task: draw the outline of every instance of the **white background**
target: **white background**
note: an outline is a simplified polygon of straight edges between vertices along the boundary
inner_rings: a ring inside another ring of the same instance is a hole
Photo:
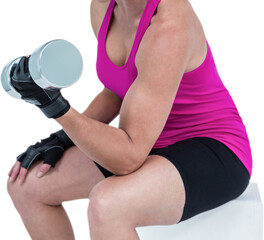
[[[263,70],[264,40],[263,28],[264,20],[264,3],[260,0],[225,0],[219,1],[207,0],[191,1],[190,1],[203,26],[217,66],[218,71],[224,84],[229,91],[245,124],[250,141],[253,158],[253,171],[251,182],[257,182],[262,196],[264,192],[263,162],[264,158],[263,148],[264,140],[264,117],[263,110],[264,96],[263,92],[264,82]],[[0,1],[1,12],[0,16],[1,38],[0,51],[1,55],[0,62],[0,71],[6,63],[17,57],[30,54],[39,46],[53,39],[65,39],[73,43],[82,53],[84,64],[84,70],[81,78],[76,84],[62,91],[63,95],[77,111],[82,112],[103,88],[97,77],[95,67],[97,42],[92,30],[90,20],[90,1],[42,0],[35,1],[31,0]],[[17,156],[30,145],[46,137],[52,132],[61,128],[55,120],[48,119],[33,105],[11,98],[0,86],[1,121],[0,128],[1,137],[0,141],[1,157],[0,180],[0,192],[1,196],[0,213],[1,239],[30,239],[18,214],[14,207],[6,189],[7,175]],[[77,200],[70,202],[66,202],[65,206],[73,220],[73,226],[76,232],[76,239],[88,239],[88,226],[86,215],[88,200]],[[118,127],[118,117],[110,125]]]

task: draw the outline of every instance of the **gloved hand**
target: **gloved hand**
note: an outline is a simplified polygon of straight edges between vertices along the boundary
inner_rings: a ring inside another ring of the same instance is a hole
[[[56,164],[60,159],[63,155],[64,151],[70,147],[75,145],[67,135],[63,129],[51,134],[48,138],[42,140],[33,145],[30,145],[25,152],[24,152],[17,157],[17,161],[20,162],[19,164],[21,167],[20,174],[19,178],[23,181],[25,177],[27,171],[30,167],[33,162],[42,159],[44,159],[42,166],[48,165],[50,166],[44,168],[40,167],[40,172],[43,173],[42,175],[47,172],[50,168],[54,168]],[[17,164],[17,162],[13,167],[9,173],[9,175],[14,181],[18,172],[14,168]]]
[[[31,77],[28,66],[29,57],[22,57],[11,75],[11,83],[15,89],[19,92],[22,97],[22,99],[39,107],[45,115],[49,118],[57,118],[63,115],[70,109],[70,105],[68,101],[61,95],[60,89],[52,90],[43,89],[36,84]]]

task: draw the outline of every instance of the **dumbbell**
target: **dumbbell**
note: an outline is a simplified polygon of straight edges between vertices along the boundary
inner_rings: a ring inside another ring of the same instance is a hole
[[[37,85],[44,89],[59,89],[67,87],[75,83],[80,77],[82,73],[83,68],[83,64],[82,57],[78,49],[71,43],[65,40],[61,39],[57,39],[46,43],[35,50],[32,55],[30,55],[28,66],[29,72],[32,78]],[[11,83],[11,77],[14,70],[17,65],[22,57],[20,57],[11,61],[4,67],[1,75],[1,79],[2,85],[5,91],[11,96],[16,98],[21,99],[21,95],[17,92]]]

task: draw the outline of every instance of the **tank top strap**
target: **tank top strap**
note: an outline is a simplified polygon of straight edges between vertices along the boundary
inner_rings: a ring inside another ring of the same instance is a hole
[[[106,36],[106,35],[108,28],[109,23],[111,19],[112,14],[115,4],[115,0],[111,0],[108,6],[107,10],[100,27],[98,34],[98,41],[99,41],[103,40],[104,36]]]
[[[141,40],[144,34],[150,23],[152,17],[158,5],[161,0],[148,0],[139,22],[139,23],[134,40],[132,47],[127,63],[131,63],[131,56],[133,60],[134,59]],[[105,43],[108,30],[111,19],[116,2],[115,0],[111,0],[109,4],[105,15],[98,33],[98,45],[99,53],[101,53],[102,54],[105,50]],[[124,67],[120,67],[120,69],[122,68]]]
[[[139,23],[138,30],[135,40],[133,48],[131,54],[134,57],[138,49],[140,43],[144,35],[144,34],[148,27],[153,16],[156,11],[158,5],[161,0],[148,0],[146,7]]]

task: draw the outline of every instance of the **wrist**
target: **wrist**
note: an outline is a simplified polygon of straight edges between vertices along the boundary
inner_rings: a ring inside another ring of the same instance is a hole
[[[68,112],[70,108],[70,105],[68,101],[60,94],[59,95],[59,96],[47,105],[43,106],[39,106],[37,105],[40,109],[46,116],[46,117],[50,118],[54,118],[54,119],[58,118],[62,116]]]
[[[57,137],[63,145],[63,146],[65,150],[69,148],[70,147],[75,145],[63,129],[62,129],[58,131],[52,134],[52,135],[56,135]]]
[[[81,114],[73,108],[71,106],[69,110],[67,113],[60,117],[55,119],[63,128],[65,131],[68,127],[69,126],[73,127],[75,125],[76,121],[77,120],[78,120],[80,116],[84,116]]]

